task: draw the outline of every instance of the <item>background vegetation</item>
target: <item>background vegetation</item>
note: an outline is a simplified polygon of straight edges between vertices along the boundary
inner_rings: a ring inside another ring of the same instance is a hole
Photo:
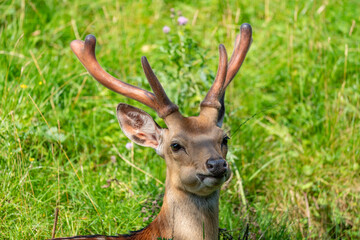
[[[146,55],[171,98],[178,104],[185,115],[197,114],[199,104],[211,84],[217,68],[219,43],[224,43],[230,54],[241,23],[248,22],[253,26],[253,43],[241,71],[234,80],[226,95],[227,111],[225,124],[231,135],[229,159],[235,176],[221,195],[220,227],[229,230],[224,238],[248,236],[252,239],[300,239],[304,238],[325,239],[354,239],[360,237],[360,133],[360,32],[359,1],[299,1],[266,0],[262,1],[121,1],[102,0],[93,2],[82,0],[69,1],[5,0],[0,5],[0,239],[50,239],[56,206],[60,209],[57,236],[88,234],[116,234],[138,229],[148,224],[158,212],[164,190],[165,162],[151,149],[126,145],[129,141],[120,130],[115,115],[115,108],[118,102],[125,102],[143,108],[163,124],[149,108],[111,92],[99,84],[88,74],[68,47],[72,39],[84,39],[87,34],[94,34],[98,39],[97,56],[103,66],[114,75],[132,84],[149,89],[140,65],[140,56]],[[178,11],[190,21],[184,26],[177,26]],[[171,28],[168,34],[161,32],[165,24]],[[175,9],[175,17],[171,17],[171,8]],[[136,170],[131,163],[147,173]]]

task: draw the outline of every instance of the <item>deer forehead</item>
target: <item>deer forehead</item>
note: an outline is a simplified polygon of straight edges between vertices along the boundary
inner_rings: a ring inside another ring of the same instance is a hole
[[[179,140],[184,141],[189,143],[206,142],[211,142],[216,141],[220,139],[224,136],[224,130],[216,126],[213,122],[208,120],[201,117],[187,117],[189,118],[184,118],[179,121],[173,124],[169,124],[168,133],[166,138],[171,141],[174,140]]]

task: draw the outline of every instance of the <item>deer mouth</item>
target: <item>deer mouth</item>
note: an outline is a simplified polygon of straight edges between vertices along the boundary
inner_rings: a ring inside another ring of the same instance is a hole
[[[208,178],[211,179],[215,179],[220,180],[224,178],[226,174],[225,173],[223,174],[215,175],[211,175],[197,174],[198,179],[202,182],[204,182],[204,180]]]
[[[198,174],[196,175],[199,180],[199,181],[203,187],[209,188],[211,189],[215,189],[222,185],[225,181],[226,179],[226,173],[219,175],[210,175]]]

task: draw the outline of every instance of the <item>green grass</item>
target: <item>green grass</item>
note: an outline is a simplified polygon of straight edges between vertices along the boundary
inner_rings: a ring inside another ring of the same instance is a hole
[[[154,179],[165,180],[165,163],[153,150],[137,146],[131,152],[124,147],[128,140],[121,131],[116,120],[115,109],[118,102],[125,102],[143,108],[163,124],[149,108],[111,92],[90,77],[69,48],[70,41],[92,33],[98,38],[97,54],[99,61],[108,71],[132,84],[149,89],[140,65],[140,56],[146,55],[170,96],[185,115],[196,114],[199,103],[208,90],[217,67],[219,43],[224,43],[230,55],[238,28],[245,21],[253,26],[253,43],[241,70],[227,91],[225,127],[231,134],[229,160],[235,173],[233,180],[221,194],[220,227],[225,228],[235,237],[246,235],[246,226],[249,222],[249,239],[301,239],[305,238],[326,239],[358,239],[360,230],[360,34],[359,2],[355,0],[341,1],[206,1],[196,4],[191,1],[122,1],[117,3],[105,0],[92,3],[82,0],[71,1],[5,0],[0,5],[0,239],[42,239],[51,237],[55,207],[60,209],[56,236],[88,234],[116,234],[138,229],[148,224],[159,209],[153,209],[151,202],[158,199],[165,187]],[[177,28],[169,16],[172,7],[190,19],[185,28]],[[119,157],[118,152],[152,176],[148,176],[133,168]],[[169,44],[167,35],[161,32],[164,25],[170,25],[173,41]],[[102,188],[108,179],[118,178],[107,188]]]

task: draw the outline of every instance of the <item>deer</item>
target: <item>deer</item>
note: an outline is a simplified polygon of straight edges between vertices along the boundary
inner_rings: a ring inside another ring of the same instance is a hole
[[[219,231],[219,199],[221,186],[228,180],[231,174],[230,168],[226,159],[229,137],[222,127],[225,111],[225,90],[237,73],[244,61],[252,41],[252,29],[250,24],[245,23],[240,26],[240,33],[236,37],[233,53],[229,61],[224,45],[219,44],[219,63],[215,79],[210,89],[204,99],[200,104],[200,112],[198,116],[185,117],[181,114],[177,105],[170,101],[158,79],[154,73],[146,57],[141,58],[143,70],[153,92],[148,91],[129,84],[114,77],[105,71],[98,62],[95,55],[96,38],[92,35],[86,36],[85,41],[77,40],[72,41],[70,45],[72,50],[89,73],[100,83],[111,90],[141,103],[156,111],[157,115],[164,120],[167,128],[161,128],[148,113],[140,109],[124,103],[119,104],[116,111],[118,121],[123,132],[130,140],[141,146],[150,147],[166,162],[166,171],[165,190],[162,207],[159,214],[147,227],[129,234],[114,236],[93,235],[89,236],[79,236],[57,239],[118,240],[122,239],[135,240],[163,239],[184,240],[188,239],[197,240],[213,240],[218,239]]]

